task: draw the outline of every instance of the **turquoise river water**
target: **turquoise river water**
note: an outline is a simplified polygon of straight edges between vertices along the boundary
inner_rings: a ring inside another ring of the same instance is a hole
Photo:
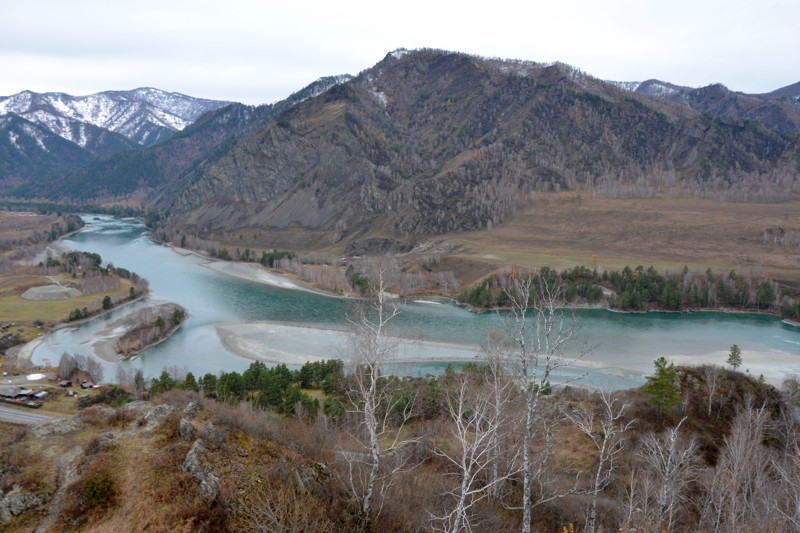
[[[125,368],[142,368],[147,376],[157,375],[166,367],[195,373],[244,370],[252,361],[231,352],[221,342],[216,325],[249,322],[269,323],[278,326],[301,326],[301,342],[276,335],[273,346],[268,336],[264,342],[276,352],[310,357],[341,357],[341,335],[333,332],[346,330],[345,314],[352,301],[255,283],[220,274],[202,266],[209,260],[195,255],[182,255],[149,239],[147,231],[139,222],[105,217],[85,217],[91,225],[61,242],[69,248],[99,253],[105,261],[131,270],[150,280],[151,300],[170,300],[185,307],[191,316],[180,330],[167,341],[146,351],[132,361],[105,364],[104,381],[114,381],[118,364]],[[679,364],[723,363],[730,345],[737,343],[743,350],[744,368],[778,385],[789,374],[800,374],[800,329],[782,323],[779,318],[763,315],[716,312],[625,314],[593,309],[576,311],[580,326],[579,339],[566,351],[577,354],[585,344],[593,347],[577,364],[560,370],[554,377],[555,382],[578,379],[578,384],[594,388],[623,388],[640,385],[653,367],[653,360],[662,355]],[[413,339],[410,358],[394,370],[407,375],[439,374],[444,368],[449,356],[458,361],[479,357],[478,347],[491,329],[500,329],[501,323],[496,313],[473,313],[447,301],[421,300],[407,302],[394,324],[394,334]],[[80,326],[63,328],[46,337],[33,353],[33,362],[55,364],[62,353],[83,353],[94,335],[113,320],[143,304],[133,304]]]

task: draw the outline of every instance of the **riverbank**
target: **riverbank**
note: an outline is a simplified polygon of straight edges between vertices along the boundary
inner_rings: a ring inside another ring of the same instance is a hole
[[[310,287],[306,284],[298,280],[292,279],[285,275],[271,272],[267,272],[263,266],[257,263],[234,262],[209,259],[210,262],[202,264],[202,266],[221,274],[253,282],[289,290],[300,290],[324,296],[331,297],[346,298],[346,296],[338,295]]]
[[[216,325],[216,330],[224,346],[241,357],[273,364],[302,365],[307,362],[320,361],[333,358],[348,359],[348,346],[350,335],[349,331],[296,326],[266,322],[236,322]],[[416,365],[426,363],[456,363],[481,362],[486,358],[479,346],[462,345],[451,343],[418,340],[398,337],[393,337],[387,343],[395,346],[395,352],[386,364],[395,365]],[[586,358],[575,359],[573,367],[583,369],[607,368],[603,363]]]
[[[20,362],[30,363],[34,351],[53,333],[64,328],[77,327],[102,318],[111,313],[146,299],[147,293],[119,303],[109,310],[104,310],[89,317],[73,321],[58,323],[41,336],[26,343],[9,349],[9,355],[13,356]],[[130,329],[132,316],[136,313],[132,313],[112,322],[98,333],[92,341],[88,341],[84,344],[92,350],[92,354],[105,361],[114,363],[126,359],[116,354],[114,348],[118,339]],[[150,347],[159,343],[153,343]],[[167,339],[163,338],[160,342]]]
[[[307,362],[320,361],[333,358],[347,359],[349,336],[347,331],[295,326],[265,322],[240,322],[234,323],[216,324],[216,331],[225,347],[241,357],[273,364],[301,365]],[[452,362],[457,363],[474,362],[481,360],[480,348],[438,342],[418,341],[400,338],[396,338],[392,340],[398,349],[389,362],[395,364],[444,363]]]
[[[199,251],[180,247],[171,243],[156,240],[151,236],[151,240],[167,246],[174,252],[184,256],[193,255],[205,259],[207,262],[200,265],[215,272],[235,278],[289,290],[298,290],[333,298],[351,298],[354,296],[338,294],[313,287],[307,283],[293,276],[283,273],[269,272],[259,263],[231,261],[216,259]]]

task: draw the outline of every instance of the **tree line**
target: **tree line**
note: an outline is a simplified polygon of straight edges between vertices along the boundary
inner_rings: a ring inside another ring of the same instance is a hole
[[[792,319],[800,316],[800,294],[792,287],[781,287],[777,282],[755,275],[738,273],[734,270],[727,272],[715,273],[710,267],[704,272],[694,272],[685,267],[681,272],[658,271],[652,266],[645,268],[640,265],[634,268],[627,266],[620,270],[599,272],[584,266],[578,266],[558,272],[545,266],[541,269],[542,275],[551,283],[561,285],[567,303],[598,303],[604,299],[609,308],[627,311],[709,309],[726,308],[779,312],[784,316]],[[508,295],[509,281],[519,269],[506,268],[486,278],[473,288],[462,292],[459,297],[460,301],[473,307],[485,309],[497,307],[507,307],[510,303]],[[602,295],[604,288],[614,293],[607,296]]]

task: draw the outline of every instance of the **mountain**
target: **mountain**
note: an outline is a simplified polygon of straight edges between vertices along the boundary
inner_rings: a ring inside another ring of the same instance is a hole
[[[87,191],[114,194],[102,181],[104,166],[84,167],[97,161],[103,162],[115,154],[121,154],[123,164],[138,159],[137,152],[143,148],[168,139],[192,123],[203,114],[227,106],[227,102],[201,99],[151,88],[142,88],[130,91],[109,91],[87,96],[75,97],[62,93],[39,94],[28,91],[0,99],[0,121],[8,132],[0,137],[0,148],[4,156],[0,165],[0,183],[7,185],[3,193],[21,197],[84,198]],[[135,175],[134,183],[141,181],[142,175]],[[63,195],[62,182],[69,192]],[[129,172],[139,173],[128,165]],[[73,175],[73,182],[64,179]]]
[[[30,180],[33,175],[38,175],[47,180],[52,179],[53,175],[65,168],[74,168],[87,163],[92,157],[89,152],[53,133],[41,125],[12,114],[0,117],[0,190],[6,192]]]
[[[649,196],[662,189],[681,195],[718,195],[727,199],[773,201],[798,191],[798,138],[771,127],[771,115],[733,113],[731,105],[711,105],[719,96],[698,93],[688,101],[705,102],[706,113],[695,109],[680,99],[626,91],[566,65],[488,59],[438,50],[399,51],[388,54],[381,62],[352,79],[283,111],[252,135],[246,136],[173,198],[170,221],[174,229],[208,237],[245,228],[270,229],[273,235],[302,231],[318,246],[370,234],[423,235],[488,228],[503,222],[535,192],[587,187],[604,196]]]
[[[800,133],[800,82],[766,94],[756,95],[731,91],[721,84],[714,84],[700,88],[685,87],[658,80],[648,80],[644,82],[611,82],[625,90],[684,105],[697,112],[708,113],[714,116],[742,120],[750,120],[786,135],[795,135]]]
[[[798,82],[793,84],[771,92],[764,95],[767,98],[784,100],[784,99],[792,101],[795,103],[800,103],[800,82]]]
[[[228,105],[230,102],[201,99],[151,88],[140,88],[129,91],[108,91],[85,96],[73,96],[62,93],[35,93],[27,90],[8,97],[0,97],[0,115],[14,114],[45,127],[55,134],[95,153],[102,153],[108,149],[92,149],[99,144],[97,137],[103,131],[113,132],[140,146],[148,146],[164,140],[176,132],[182,130],[206,112]]]
[[[173,196],[197,179],[213,163],[228,152],[243,137],[264,126],[271,117],[323,92],[335,84],[351,80],[351,76],[344,75],[321,78],[279,102],[255,107],[241,104],[233,104],[207,112],[192,124],[160,143],[140,149],[102,155],[79,167],[71,167],[56,177],[47,175],[40,179],[32,179],[13,191],[16,196],[28,197],[41,195],[41,190],[46,189],[51,198],[93,199],[126,196],[138,191],[149,195],[148,205],[167,209]]]

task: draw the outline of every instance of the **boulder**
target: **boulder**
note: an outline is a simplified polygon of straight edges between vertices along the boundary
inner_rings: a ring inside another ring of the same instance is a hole
[[[202,498],[209,504],[214,502],[218,496],[219,488],[219,478],[212,473],[210,467],[205,461],[205,455],[209,452],[201,438],[194,442],[190,449],[182,465],[182,470],[192,475],[200,483],[200,493]]]
[[[191,442],[194,438],[196,433],[194,425],[190,422],[184,418],[182,418],[179,423],[179,433],[182,439],[187,442]]]

